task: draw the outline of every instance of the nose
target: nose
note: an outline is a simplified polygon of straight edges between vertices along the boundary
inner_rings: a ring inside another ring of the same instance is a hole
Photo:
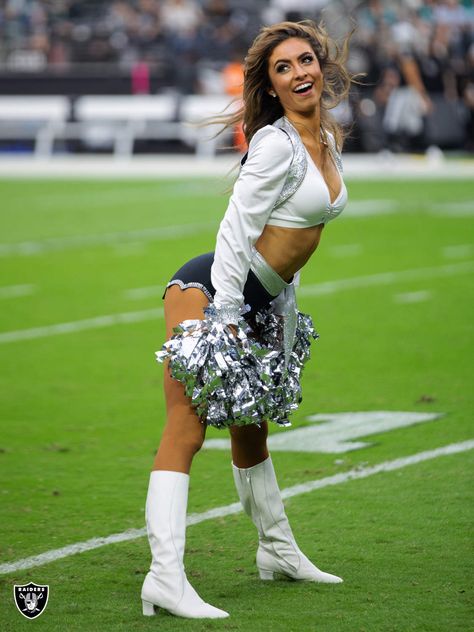
[[[295,72],[295,78],[299,80],[304,78],[307,76],[307,72],[304,66],[300,64],[297,64]]]

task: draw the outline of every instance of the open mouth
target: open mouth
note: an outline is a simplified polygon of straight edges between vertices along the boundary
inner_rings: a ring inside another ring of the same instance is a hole
[[[308,94],[311,90],[313,85],[311,82],[306,82],[304,83],[299,85],[292,91],[297,94],[302,95]]]

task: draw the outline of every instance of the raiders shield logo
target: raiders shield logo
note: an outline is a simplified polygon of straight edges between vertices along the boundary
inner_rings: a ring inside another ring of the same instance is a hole
[[[38,585],[32,582],[25,585],[14,585],[14,599],[18,609],[22,615],[29,619],[33,619],[41,615],[45,609],[48,602],[49,590],[49,585]]]

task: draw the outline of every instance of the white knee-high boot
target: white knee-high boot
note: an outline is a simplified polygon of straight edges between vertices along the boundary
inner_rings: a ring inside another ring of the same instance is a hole
[[[339,583],[343,581],[340,577],[324,572],[311,563],[309,559],[302,553],[297,545],[285,513],[271,458],[269,456],[265,461],[250,468],[239,468],[233,465],[233,473],[236,486],[242,506],[257,528],[259,535],[259,545],[256,557],[260,578],[264,580],[273,580],[275,573],[282,574],[294,579],[326,583]]]
[[[144,615],[150,616],[155,614],[154,606],[160,607],[175,615],[188,618],[223,618],[229,616],[227,612],[216,608],[203,601],[192,587],[186,578],[183,560],[185,544],[186,516],[189,484],[189,475],[180,472],[166,471],[152,471],[150,478],[146,507],[147,530],[152,556],[152,563],[143,585],[141,595]]]

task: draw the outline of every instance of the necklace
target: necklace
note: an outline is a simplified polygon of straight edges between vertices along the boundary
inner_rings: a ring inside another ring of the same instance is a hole
[[[299,125],[306,129],[313,137],[316,141],[317,143],[321,143],[324,147],[328,147],[328,143],[324,140],[323,131],[321,127],[320,129],[320,135],[319,140],[316,133],[314,132],[307,126],[303,123],[295,121],[294,121],[288,117],[285,117],[294,125]]]

